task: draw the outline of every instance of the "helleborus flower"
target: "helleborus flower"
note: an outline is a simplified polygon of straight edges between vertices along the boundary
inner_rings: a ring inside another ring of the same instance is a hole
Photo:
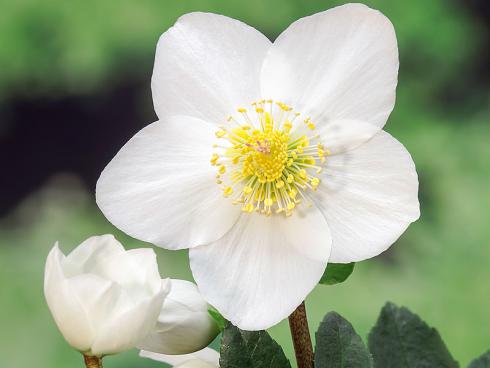
[[[208,312],[208,305],[199,292],[196,285],[189,281],[172,279],[171,281],[172,285],[170,293],[166,298],[159,315],[157,324],[152,331],[138,346],[139,348],[156,353],[167,354],[186,354],[195,352],[204,348],[210,344],[218,334],[219,330],[217,325]]]
[[[48,255],[45,270],[44,291],[48,306],[60,331],[69,344],[86,355],[102,356],[121,352],[135,347],[152,329],[156,322],[163,302],[170,289],[170,281],[161,281],[157,266],[155,252],[151,249],[133,249],[126,252],[122,245],[111,235],[93,236],[86,240],[66,256],[60,251],[57,242]]]
[[[169,355],[161,354],[145,351],[144,350],[140,352],[140,357],[147,358],[165,363],[177,368],[219,368],[219,353],[211,348],[205,348],[194,353],[182,355]]]
[[[328,262],[345,263],[368,259],[386,250],[419,215],[418,180],[413,161],[406,149],[389,134],[381,130],[394,106],[398,67],[397,41],[391,22],[379,12],[360,4],[348,4],[295,21],[272,43],[258,31],[236,20],[215,14],[193,13],[182,16],[159,40],[152,80],[153,101],[159,120],[141,130],[118,153],[101,174],[96,193],[98,205],[109,220],[129,235],[168,249],[190,248],[190,266],[201,293],[223,316],[244,330],[266,329],[291,313],[319,281]]]

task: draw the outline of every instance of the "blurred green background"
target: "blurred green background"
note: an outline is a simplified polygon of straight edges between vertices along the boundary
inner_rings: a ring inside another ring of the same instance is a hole
[[[273,39],[295,19],[339,5],[342,1],[284,0],[213,1],[200,0],[174,1],[152,0],[122,1],[5,0],[0,2],[0,157],[2,198],[0,204],[0,367],[82,367],[81,356],[69,348],[56,328],[44,301],[42,289],[45,256],[57,239],[67,252],[91,234],[113,233],[128,247],[147,246],[115,230],[103,217],[95,204],[93,190],[97,175],[124,142],[143,126],[155,119],[149,86],[157,38],[183,13],[199,10],[221,13],[247,22]],[[401,61],[397,103],[386,129],[403,143],[412,154],[420,176],[421,217],[387,253],[375,259],[359,263],[350,279],[340,286],[318,286],[307,300],[311,329],[315,329],[325,312],[335,310],[351,321],[362,336],[366,337],[382,305],[389,300],[408,307],[438,329],[456,359],[464,365],[490,347],[490,178],[489,7],[487,1],[414,0],[410,1],[379,0],[365,2],[391,18],[397,32]],[[173,252],[157,249],[162,276],[191,279],[186,251]],[[105,359],[105,367],[164,367],[158,363],[138,358],[136,350]],[[287,325],[285,321],[270,330],[292,360],[293,354]]]

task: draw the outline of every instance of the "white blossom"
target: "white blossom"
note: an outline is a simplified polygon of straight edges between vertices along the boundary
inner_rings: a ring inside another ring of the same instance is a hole
[[[107,218],[117,227],[132,236],[168,249],[189,248],[190,266],[201,293],[223,316],[242,329],[255,330],[268,328],[287,316],[300,304],[319,281],[328,263],[345,263],[365,260],[383,252],[419,217],[418,178],[412,158],[402,144],[382,130],[394,106],[399,61],[396,37],[392,23],[379,12],[360,4],[348,4],[297,20],[272,43],[261,33],[239,21],[215,14],[193,13],[182,16],[158,41],[152,81],[154,106],[159,120],[141,130],[119,152],[103,171],[97,185],[97,203]]]

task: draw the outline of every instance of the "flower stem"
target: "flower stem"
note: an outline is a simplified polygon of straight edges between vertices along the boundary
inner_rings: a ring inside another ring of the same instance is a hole
[[[289,317],[289,324],[298,368],[313,368],[313,351],[306,313],[305,303],[303,301]]]
[[[102,368],[102,358],[94,356],[84,355],[84,359],[86,367],[89,368]]]

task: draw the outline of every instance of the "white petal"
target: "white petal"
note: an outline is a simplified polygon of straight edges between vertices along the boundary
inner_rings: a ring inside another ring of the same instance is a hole
[[[334,120],[332,121],[321,125],[317,131],[321,138],[322,142],[325,146],[333,155],[348,151],[357,147],[371,138],[382,129],[370,123],[357,120]]]
[[[158,270],[158,266],[154,250],[150,248],[139,248],[129,250],[106,261],[98,271],[101,276],[114,281],[123,287],[131,290],[133,300],[136,295],[143,297],[154,294],[160,290],[161,286],[161,278]]]
[[[321,184],[318,189],[318,195],[313,197],[318,203],[328,222],[332,236],[332,250],[330,262],[337,263],[345,263],[367,259],[377,255],[387,249],[404,232],[408,225],[419,217],[418,186],[418,179],[414,164],[410,155],[403,146],[386,132],[382,131],[373,138],[356,149],[340,155],[328,157]]]
[[[187,363],[188,362],[201,362],[203,365],[200,366],[196,363],[196,367],[208,368],[207,364],[211,367],[219,367],[219,353],[213,349],[209,348],[205,348],[201,350],[190,354],[178,355],[169,355],[161,354],[145,351],[144,350],[140,351],[140,356],[146,358],[162,362],[173,366]]]
[[[95,332],[86,310],[85,310],[78,297],[74,294],[63,273],[62,264],[65,257],[58,248],[57,242],[48,255],[45,268],[44,292],[48,306],[59,329],[69,344],[80,351],[89,351]]]
[[[73,296],[79,301],[87,315],[90,325],[93,326],[96,335],[98,327],[108,319],[114,311],[114,306],[115,302],[119,297],[122,291],[118,284],[93,274],[87,273],[72,277],[66,280],[67,286],[71,291]]]
[[[195,359],[196,360],[190,360],[178,365],[174,366],[174,368],[211,368],[220,367],[208,363],[204,361]]]
[[[211,244],[191,249],[189,254],[191,270],[202,294],[208,302],[219,310],[223,316],[240,328],[246,330],[259,330],[269,328],[292,313],[319,281],[325,269],[330,252],[331,239],[329,229],[325,220],[319,210],[313,207],[302,213],[299,209],[290,217],[279,215],[267,217],[259,214],[242,214],[237,223],[225,236]]]
[[[107,261],[113,257],[124,253],[125,251],[122,245],[113,235],[107,234],[108,235],[97,236],[93,236],[85,240],[70,253],[63,262],[63,268],[66,275],[71,276],[86,272],[92,272],[97,269],[106,264]]]
[[[97,335],[92,346],[92,354],[97,355],[104,355],[113,354],[134,348],[152,329],[155,325],[163,302],[167,291],[162,286],[162,290],[153,296],[122,312],[117,313],[118,306],[105,321],[105,322],[97,327]],[[129,307],[129,302],[125,304]]]
[[[264,62],[261,76],[263,96],[284,102],[289,104],[304,115],[309,115],[317,125],[340,119],[362,120],[382,128],[394,106],[398,67],[398,53],[396,37],[391,22],[379,12],[360,4],[346,4],[296,21],[280,35],[271,48]]]
[[[255,29],[241,22],[224,16],[207,13],[190,13],[179,18],[175,25],[162,35],[158,43],[152,80],[152,88],[155,111],[160,118],[171,115],[189,115],[219,124],[223,123],[228,115],[244,104],[248,104],[260,98],[260,70],[265,54],[270,46],[270,41]]]
[[[117,227],[133,237],[170,249],[182,249],[214,241],[226,233],[239,216],[239,209],[223,196],[215,180],[216,169],[210,163],[215,139],[213,125],[194,118],[180,116],[154,123],[141,130],[124,146],[102,172],[97,184],[96,197],[98,205],[106,217]]]
[[[153,332],[148,335],[138,347],[144,350],[166,354],[186,354],[202,349],[207,346],[212,342],[219,332],[216,324],[208,312],[208,305],[199,292],[196,285],[188,281],[175,279],[171,281],[172,283],[172,288],[170,293],[165,300]]]

